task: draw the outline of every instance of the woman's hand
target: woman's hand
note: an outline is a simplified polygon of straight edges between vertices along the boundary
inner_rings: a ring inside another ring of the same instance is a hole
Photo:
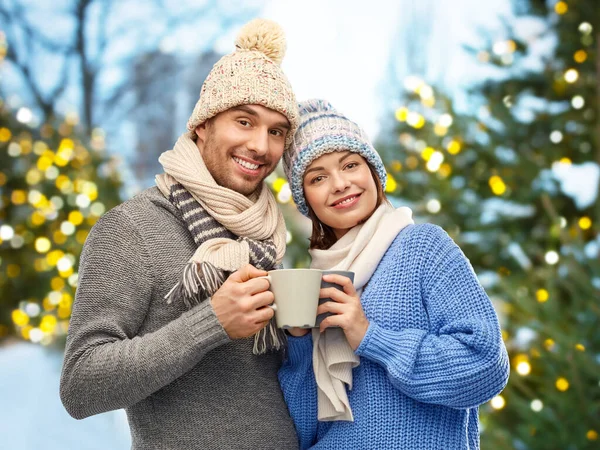
[[[357,349],[365,335],[369,326],[369,322],[365,315],[358,295],[350,279],[341,275],[331,274],[322,276],[324,281],[336,284],[342,286],[343,291],[333,287],[321,289],[320,294],[320,298],[329,298],[333,301],[328,301],[319,306],[318,310],[318,314],[329,312],[334,314],[324,319],[320,325],[320,333],[329,327],[338,326],[342,328],[350,345],[353,350]]]

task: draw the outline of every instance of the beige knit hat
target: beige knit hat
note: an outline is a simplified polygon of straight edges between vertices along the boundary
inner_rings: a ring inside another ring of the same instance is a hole
[[[286,150],[291,143],[298,124],[299,116],[297,103],[289,81],[281,69],[280,65],[286,51],[286,43],[283,30],[277,23],[264,19],[253,19],[242,28],[235,42],[236,49],[233,53],[223,56],[213,67],[202,87],[199,99],[187,124],[190,134],[194,139],[196,127],[217,114],[238,105],[261,105],[281,113],[288,119],[291,127],[286,139]]]

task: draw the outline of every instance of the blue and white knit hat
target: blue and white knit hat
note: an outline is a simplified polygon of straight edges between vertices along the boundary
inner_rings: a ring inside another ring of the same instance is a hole
[[[298,209],[303,215],[308,216],[308,210],[303,189],[303,179],[305,171],[313,161],[323,155],[336,151],[351,151],[359,154],[367,160],[375,170],[381,182],[383,189],[385,189],[387,178],[386,170],[379,155],[372,145],[364,131],[355,123],[334,109],[329,102],[325,100],[314,99],[299,103],[300,117],[300,124],[294,136],[290,149],[283,155],[283,167],[291,188],[293,198]]]

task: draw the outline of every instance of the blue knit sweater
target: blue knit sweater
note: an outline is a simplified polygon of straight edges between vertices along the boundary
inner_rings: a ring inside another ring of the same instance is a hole
[[[460,249],[442,229],[433,224],[406,226],[396,237],[362,293],[361,303],[371,325],[356,352],[360,357],[360,365],[353,370],[353,388],[348,394],[355,422],[318,422],[316,386],[312,366],[312,340],[309,334],[303,337],[289,339],[288,357],[278,374],[286,401],[298,433],[301,449],[388,449],[479,449],[478,406],[501,392],[509,378],[509,363],[496,314],[488,297],[479,283],[469,262]]]

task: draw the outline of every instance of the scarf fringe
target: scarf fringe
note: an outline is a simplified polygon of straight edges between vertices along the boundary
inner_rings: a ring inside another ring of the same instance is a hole
[[[204,262],[198,263],[191,261],[185,265],[181,281],[176,284],[164,297],[169,305],[175,299],[181,299],[186,307],[189,309],[210,297],[217,291],[224,282],[226,278],[226,272],[217,268],[209,262]],[[277,327],[273,317],[265,327],[255,334],[253,350],[253,354],[257,355],[264,354],[268,351],[277,351],[285,347],[287,340],[285,333]]]

